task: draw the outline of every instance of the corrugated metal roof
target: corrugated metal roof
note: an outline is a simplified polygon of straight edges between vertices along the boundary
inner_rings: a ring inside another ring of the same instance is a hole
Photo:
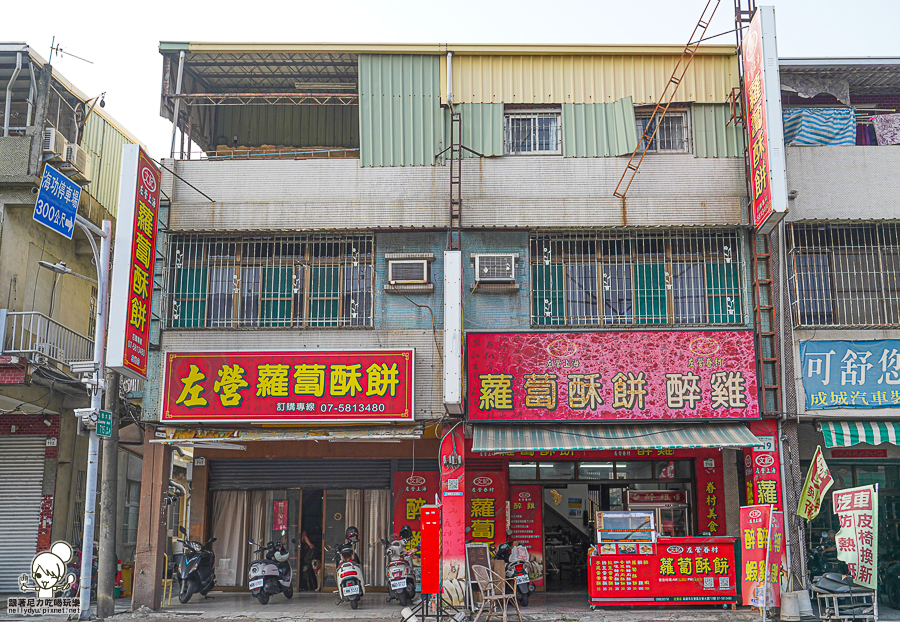
[[[666,55],[647,55],[635,52],[621,52],[602,55],[488,55],[474,56],[454,54],[452,62],[452,96],[454,103],[588,103],[610,103],[631,95],[635,104],[657,103],[672,75],[680,54]],[[729,55],[697,56],[691,64],[677,92],[676,101],[712,103],[723,103],[738,84],[737,58],[731,50]],[[441,60],[441,101],[446,104],[446,55]]]
[[[400,166],[433,165],[435,155],[439,152],[443,133],[444,116],[438,99],[439,57],[423,55],[378,55],[360,54],[359,60],[360,166]]]
[[[738,157],[743,155],[744,137],[743,130],[735,124],[729,122],[731,115],[729,106],[725,104],[693,104],[691,109],[694,155],[698,157]]]
[[[632,99],[628,97],[609,104],[562,104],[563,153],[564,157],[600,157],[630,154],[637,144],[638,139],[635,114]]]

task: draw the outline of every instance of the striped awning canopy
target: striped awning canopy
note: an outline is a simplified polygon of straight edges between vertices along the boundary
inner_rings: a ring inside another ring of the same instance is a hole
[[[744,425],[733,423],[724,424],[683,422],[681,423],[657,424],[610,425],[604,424],[584,425],[568,424],[546,425],[475,425],[472,450],[477,452],[602,450],[627,449],[694,448],[743,447],[763,445]]]
[[[900,422],[886,421],[827,421],[821,423],[826,448],[839,447],[846,447],[861,443],[866,443],[875,445],[887,442],[900,446]]]

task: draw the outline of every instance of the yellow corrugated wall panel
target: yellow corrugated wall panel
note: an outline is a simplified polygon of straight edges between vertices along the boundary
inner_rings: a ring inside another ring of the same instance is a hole
[[[452,90],[454,103],[558,104],[565,103],[612,103],[629,95],[637,105],[657,103],[672,75],[679,57],[660,55],[537,56],[533,55],[481,56],[457,55],[452,58]],[[734,87],[738,86],[737,57],[733,55],[698,55],[690,65],[674,99],[681,102],[723,103]],[[446,79],[440,85],[442,102],[446,103]],[[446,57],[441,57],[442,75],[446,75]]]

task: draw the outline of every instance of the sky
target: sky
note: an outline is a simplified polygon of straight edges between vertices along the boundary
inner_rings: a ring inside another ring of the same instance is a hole
[[[158,115],[162,69],[158,41],[301,42],[366,42],[560,44],[686,44],[706,5],[706,0],[516,0],[449,0],[441,3],[427,0],[337,0],[284,2],[280,0],[199,2],[191,0],[161,3],[96,0],[88,2],[45,0],[29,19],[4,19],[0,25],[0,42],[25,42],[47,59],[54,36],[63,53],[54,57],[53,67],[89,97],[105,92],[106,111],[147,146],[153,158],[167,157],[172,125]],[[775,5],[779,57],[900,56],[896,28],[900,20],[899,0],[773,0],[759,3]],[[733,1],[722,0],[708,29],[707,36],[733,29]],[[733,31],[709,42],[735,44]]]

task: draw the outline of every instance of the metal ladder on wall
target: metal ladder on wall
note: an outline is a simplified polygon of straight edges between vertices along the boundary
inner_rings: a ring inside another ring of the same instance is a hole
[[[618,198],[624,199],[653,140],[664,117],[668,110],[705,34],[721,0],[716,0],[710,11],[713,0],[708,0],[703,12],[694,29],[689,40],[676,64],[672,74],[662,93],[656,106],[630,158],[613,194]]]
[[[449,159],[450,171],[450,212],[448,250],[460,250],[461,246],[461,169],[462,163],[461,124],[461,114],[453,109],[451,104]]]

